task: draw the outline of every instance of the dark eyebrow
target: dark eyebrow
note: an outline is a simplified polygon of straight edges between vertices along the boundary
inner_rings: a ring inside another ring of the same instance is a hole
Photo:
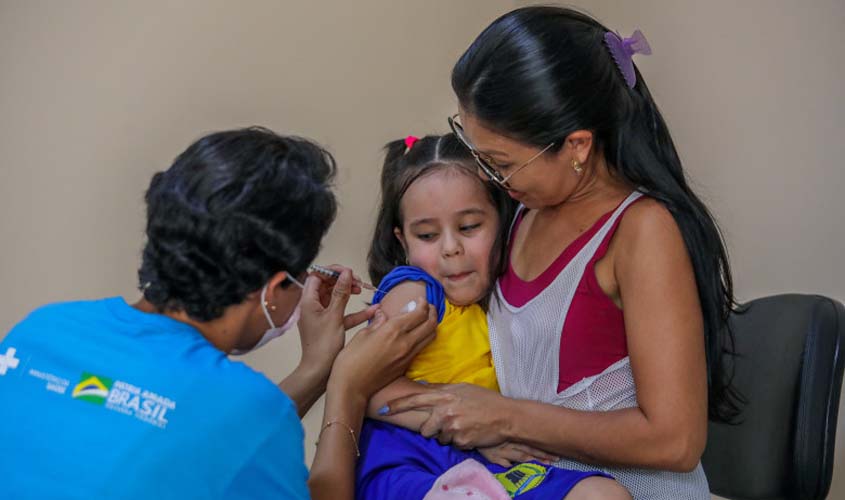
[[[477,215],[475,214],[481,215],[485,214],[485,211],[479,208],[470,208],[468,209],[462,210],[458,212],[458,215]]]
[[[425,218],[421,219],[415,220],[408,225],[411,227],[413,227],[425,224],[435,223],[437,221],[433,218]]]

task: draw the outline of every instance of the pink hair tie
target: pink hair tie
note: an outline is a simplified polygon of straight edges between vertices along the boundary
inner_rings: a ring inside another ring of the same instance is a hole
[[[404,143],[406,147],[404,154],[407,154],[413,146],[419,139],[420,138],[410,135],[404,139]]]

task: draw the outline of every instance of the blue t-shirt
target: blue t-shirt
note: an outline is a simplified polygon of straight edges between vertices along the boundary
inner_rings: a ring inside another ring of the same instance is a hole
[[[123,499],[174,498],[308,498],[307,469],[304,463],[303,430],[293,403],[276,385],[244,364],[231,361],[192,327],[162,315],[142,313],[118,297],[96,301],[53,304],[38,309],[14,327],[0,345],[0,492],[4,498],[119,498]]]

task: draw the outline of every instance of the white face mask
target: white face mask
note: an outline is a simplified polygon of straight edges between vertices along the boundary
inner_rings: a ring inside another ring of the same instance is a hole
[[[263,346],[272,340],[279,337],[296,325],[300,316],[300,305],[298,304],[286,322],[282,325],[277,327],[272,318],[267,307],[266,293],[269,286],[265,285],[260,296],[262,310],[270,326],[258,342],[252,347],[245,350],[235,349],[230,353],[237,356],[246,354]],[[304,285],[291,276],[286,277],[297,286],[304,289]]]

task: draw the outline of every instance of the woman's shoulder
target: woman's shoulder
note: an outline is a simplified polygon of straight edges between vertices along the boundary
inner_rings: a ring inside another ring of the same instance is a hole
[[[611,244],[611,252],[614,256],[615,268],[619,270],[640,268],[654,270],[654,266],[661,268],[672,262],[679,262],[689,259],[689,254],[681,230],[669,209],[661,201],[645,196],[630,206],[622,216],[616,233]]]
[[[663,241],[667,239],[674,239],[675,236],[680,237],[680,230],[673,216],[666,206],[657,199],[645,195],[629,206],[621,216],[617,232],[617,239],[630,245],[637,245],[648,241],[657,239]]]
[[[290,397],[280,389],[278,385],[261,372],[242,361],[223,356],[212,365],[204,365],[202,371],[197,370],[197,374],[205,383],[206,388],[216,394],[226,394],[229,399],[229,403],[240,408],[234,412],[240,414],[257,412],[263,415],[290,413],[296,415],[296,405]],[[189,379],[191,375],[186,373],[184,376]]]

